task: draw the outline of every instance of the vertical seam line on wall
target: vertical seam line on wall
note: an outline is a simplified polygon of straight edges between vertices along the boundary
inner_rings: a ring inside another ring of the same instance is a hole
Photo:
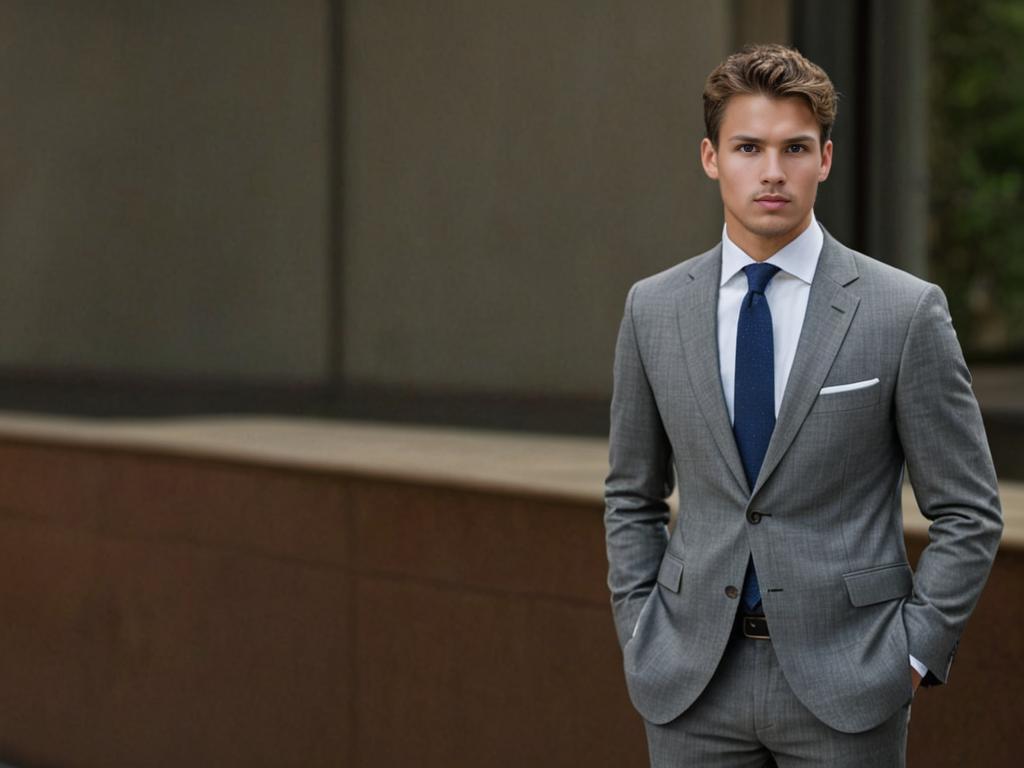
[[[857,109],[855,116],[855,151],[857,162],[853,164],[855,173],[854,182],[854,198],[856,209],[854,219],[855,238],[860,250],[871,253],[871,226],[868,220],[871,215],[868,203],[870,192],[870,171],[868,160],[871,147],[871,126],[873,105],[870,101],[872,75],[871,22],[871,3],[856,3],[855,8],[855,32],[857,65],[854,69],[856,80],[855,84]]]
[[[344,112],[345,108],[344,27],[344,0],[328,0],[329,32],[329,45],[327,109],[327,143],[328,165],[327,178],[328,240],[326,273],[328,310],[327,351],[328,400],[335,403],[340,396],[344,381],[343,359],[344,347],[343,323],[344,307],[343,275],[344,269],[344,163],[345,147]]]
[[[356,518],[357,513],[353,504],[353,484],[344,482],[341,486],[341,501],[343,509],[339,510],[343,516],[348,549],[347,556],[350,568],[347,582],[348,624],[348,700],[350,729],[348,749],[348,765],[357,768],[362,765],[359,752],[360,738],[358,655],[360,651],[358,626],[359,606],[358,608],[360,572],[356,558],[359,550],[357,539],[361,529]]]

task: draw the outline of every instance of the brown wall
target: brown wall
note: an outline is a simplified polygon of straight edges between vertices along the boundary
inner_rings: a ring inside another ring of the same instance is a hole
[[[0,564],[0,758],[20,766],[412,766],[643,766],[647,763],[642,728],[627,699],[607,600],[602,518],[599,506],[333,474],[12,441],[0,442]],[[1022,603],[1010,590],[1024,581],[1024,552],[1006,549],[963,641],[949,686],[920,693],[911,723],[911,766],[1009,765],[1018,718],[1013,681],[1021,681]]]
[[[178,459],[0,443],[0,561],[7,565],[0,586],[0,758],[25,766],[457,766],[641,764],[642,726],[631,714],[619,673],[620,662],[604,588],[603,541],[598,508],[460,490]]]

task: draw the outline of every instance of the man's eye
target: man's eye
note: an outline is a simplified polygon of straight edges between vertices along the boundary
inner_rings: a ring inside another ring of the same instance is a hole
[[[791,153],[801,153],[807,151],[807,146],[800,144],[794,144],[789,146],[787,151]]]
[[[755,151],[756,149],[755,145],[749,143],[745,144],[738,145],[737,150],[741,152],[748,153]]]

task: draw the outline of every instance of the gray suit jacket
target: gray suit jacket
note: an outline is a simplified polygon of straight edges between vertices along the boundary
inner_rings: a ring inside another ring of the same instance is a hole
[[[821,721],[843,732],[860,732],[884,721],[912,697],[908,653],[928,665],[930,684],[945,682],[960,635],[987,578],[1002,529],[997,483],[979,411],[944,298],[938,287],[844,247],[826,232],[794,361],[774,431],[755,488],[748,488],[730,425],[721,386],[716,331],[721,246],[635,284],[629,292],[616,346],[605,520],[611,601],[632,703],[648,721],[665,724],[689,708],[712,678],[731,632],[748,557],[753,553],[774,649],[793,692]],[[904,464],[923,514],[930,520],[930,541],[913,572],[905,552],[900,501]],[[669,538],[667,500],[678,478],[680,502],[677,523]],[[821,388],[876,379],[878,384],[822,395]]]

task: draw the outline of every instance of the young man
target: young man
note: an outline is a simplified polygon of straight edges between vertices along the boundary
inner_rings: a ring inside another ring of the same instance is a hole
[[[704,92],[706,131],[700,154],[705,173],[719,183],[725,218],[722,242],[709,251],[637,283],[629,291],[616,349],[605,517],[611,599],[631,700],[645,721],[652,766],[829,766],[903,766],[910,703],[918,685],[945,683],[960,635],[987,578],[1002,529],[997,484],[979,412],[943,294],[937,287],[842,246],[818,224],[812,212],[818,186],[830,173],[836,94],[826,74],[794,50],[772,45],[748,48],[729,57],[710,74]],[[900,497],[905,464],[922,513],[930,520],[929,543],[912,572],[904,548]],[[679,479],[678,521],[669,537],[667,499]]]

